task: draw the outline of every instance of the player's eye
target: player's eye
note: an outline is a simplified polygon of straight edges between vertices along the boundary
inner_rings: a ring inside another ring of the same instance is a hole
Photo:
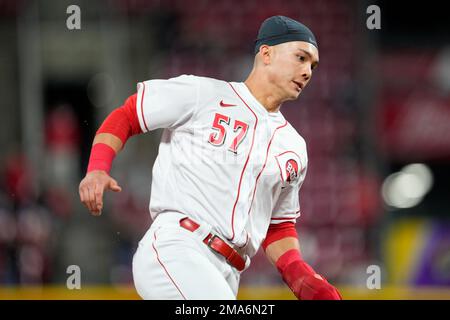
[[[305,57],[301,55],[297,55],[298,59],[303,62],[305,61]]]

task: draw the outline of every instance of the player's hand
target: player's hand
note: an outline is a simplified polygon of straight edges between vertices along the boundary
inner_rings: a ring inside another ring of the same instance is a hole
[[[85,178],[80,182],[79,189],[79,193],[81,202],[87,207],[92,214],[97,216],[100,215],[103,207],[103,194],[105,190],[111,190],[115,192],[120,192],[121,188],[118,184],[116,180],[111,177],[104,171],[95,170],[86,174]]]
[[[299,300],[342,300],[342,297],[336,288],[329,283],[326,279],[321,276],[317,274],[311,274],[301,279],[300,290],[294,292]]]

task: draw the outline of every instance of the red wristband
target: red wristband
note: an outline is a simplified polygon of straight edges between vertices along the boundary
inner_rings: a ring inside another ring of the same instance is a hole
[[[87,172],[95,170],[102,170],[108,173],[110,172],[114,158],[115,158],[116,154],[113,148],[106,144],[102,143],[97,143],[92,147]]]

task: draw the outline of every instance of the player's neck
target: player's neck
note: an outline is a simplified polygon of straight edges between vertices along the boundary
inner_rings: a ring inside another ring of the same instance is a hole
[[[263,77],[257,76],[253,71],[249,76],[244,82],[247,87],[251,93],[262,106],[269,112],[278,112],[281,106],[282,102],[279,98],[274,95],[272,90],[267,86],[266,82]]]

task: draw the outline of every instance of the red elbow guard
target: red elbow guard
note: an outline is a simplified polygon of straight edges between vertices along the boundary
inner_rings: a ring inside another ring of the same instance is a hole
[[[330,284],[326,279],[319,275],[305,262],[301,259],[300,252],[294,248],[284,253],[276,262],[276,267],[281,274],[285,282],[299,300],[341,300],[342,298],[337,289]]]

